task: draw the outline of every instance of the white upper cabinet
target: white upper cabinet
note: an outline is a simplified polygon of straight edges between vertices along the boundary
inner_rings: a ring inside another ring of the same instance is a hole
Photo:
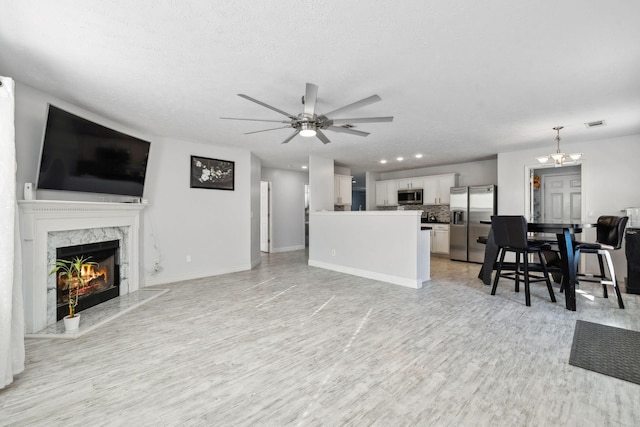
[[[440,175],[424,177],[424,181],[425,183],[423,195],[424,204],[435,204],[437,205],[450,203],[450,188],[456,186],[457,180],[457,174],[443,174],[445,175]]]
[[[404,179],[396,180],[397,186],[397,190],[410,189],[423,189],[424,182],[423,177],[420,177],[416,178]]]
[[[427,205],[432,204],[437,204],[438,196],[438,185],[437,180],[433,179],[429,177],[424,177],[423,182],[423,204]]]
[[[352,205],[352,176],[340,175],[334,175],[334,204],[339,205]]]
[[[397,183],[393,180],[388,181],[376,181],[376,206],[393,206],[397,205]]]
[[[437,205],[450,203],[450,188],[457,186],[457,174],[447,174],[399,179],[397,180],[376,181],[376,206],[392,206],[397,205],[397,191],[409,189],[423,189],[423,205]]]
[[[438,204],[450,204],[450,189],[457,186],[457,178],[456,174],[450,174],[446,175],[443,175],[438,178]]]

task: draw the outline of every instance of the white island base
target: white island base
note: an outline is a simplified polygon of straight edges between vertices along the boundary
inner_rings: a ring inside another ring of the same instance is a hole
[[[423,282],[430,280],[430,230],[420,230],[421,211],[312,212],[309,219],[309,265],[363,277],[418,289],[422,287]]]

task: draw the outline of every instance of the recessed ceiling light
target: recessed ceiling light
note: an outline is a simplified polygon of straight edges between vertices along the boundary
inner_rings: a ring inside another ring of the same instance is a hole
[[[383,159],[381,160],[380,161],[381,164],[386,164],[387,162],[387,160]]]
[[[418,159],[422,158],[424,156],[421,154],[416,154],[414,157]]]
[[[397,161],[402,161],[405,159],[402,157],[397,157]]]
[[[302,165],[301,167],[302,169],[306,169],[309,167],[305,165]]]

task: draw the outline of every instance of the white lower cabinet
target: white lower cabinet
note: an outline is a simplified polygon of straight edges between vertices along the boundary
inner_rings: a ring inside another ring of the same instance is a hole
[[[449,254],[449,224],[431,224],[432,228],[431,252],[435,254]]]

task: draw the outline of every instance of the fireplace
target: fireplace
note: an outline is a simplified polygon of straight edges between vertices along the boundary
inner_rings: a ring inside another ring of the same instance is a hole
[[[82,268],[82,277],[85,283],[78,291],[79,297],[75,311],[78,312],[116,297],[120,295],[120,279],[119,240],[108,241],[56,248],[56,259],[72,260],[77,257],[87,258],[92,264],[86,263]],[[69,291],[68,286],[80,286],[76,283],[68,284],[58,275],[56,279],[56,294],[57,320],[61,319],[69,313],[68,305]]]

